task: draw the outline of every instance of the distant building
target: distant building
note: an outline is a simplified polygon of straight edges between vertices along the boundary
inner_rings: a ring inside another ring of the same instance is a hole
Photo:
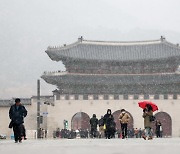
[[[78,41],[72,44],[60,47],[48,47],[46,52],[51,59],[55,61],[62,61],[66,68],[66,72],[46,72],[41,76],[46,82],[58,86],[57,90],[53,91],[56,106],[50,116],[54,117],[54,120],[61,126],[61,121],[64,119],[68,120],[70,124],[70,128],[81,128],[88,129],[89,127],[88,120],[93,113],[96,113],[99,117],[105,113],[107,108],[111,108],[116,119],[117,127],[120,127],[117,117],[119,114],[121,108],[124,108],[131,114],[132,118],[128,128],[136,127],[143,128],[142,111],[137,104],[139,100],[150,100],[154,102],[159,106],[159,110],[156,114],[156,116],[162,123],[164,131],[163,132],[164,136],[180,136],[180,121],[175,118],[180,116],[178,109],[180,105],[179,100],[178,102],[180,91],[180,76],[179,72],[180,58],[180,47],[169,42],[163,37],[158,40],[147,41],[127,42],[92,41],[88,40],[84,40],[81,36]]]
[[[78,41],[72,44],[59,47],[48,47],[46,52],[51,59],[55,61],[62,61],[66,68],[65,72],[60,71],[54,72],[46,72],[41,76],[46,82],[57,86],[57,89],[53,91],[53,96],[48,98],[41,97],[41,114],[44,120],[41,125],[41,127],[48,130],[48,136],[52,137],[53,131],[58,128],[63,129],[64,127],[64,120],[68,121],[66,126],[70,129],[89,129],[89,118],[95,113],[98,119],[99,118],[106,113],[107,109],[111,109],[116,121],[117,129],[120,128],[118,117],[122,108],[126,109],[131,116],[131,120],[129,124],[129,129],[138,128],[143,128],[142,109],[138,107],[138,101],[149,100],[157,104],[160,110],[154,113],[157,119],[161,120],[163,132],[163,136],[168,137],[172,136],[176,137],[180,136],[180,114],[179,110],[180,106],[180,76],[179,72],[180,58],[180,49],[179,45],[175,45],[167,41],[162,37],[158,40],[146,41],[122,42],[96,41],[84,40],[81,36]],[[37,108],[36,104],[37,100],[32,96],[29,108],[29,116],[26,122],[27,124],[27,130],[36,130],[36,115]],[[1,110],[5,110],[0,107],[0,122],[1,120]],[[32,121],[33,128],[28,125]],[[2,129],[0,124],[0,134]]]

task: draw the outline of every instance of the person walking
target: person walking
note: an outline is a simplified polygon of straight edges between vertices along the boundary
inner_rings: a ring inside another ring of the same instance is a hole
[[[108,109],[106,115],[105,113],[104,118],[105,132],[105,137],[109,139],[113,137],[114,130],[115,128],[114,129],[115,125],[114,126],[115,122],[114,124],[114,118],[112,114],[111,113],[111,109]]]
[[[118,119],[119,119],[121,125],[122,139],[128,138],[127,137],[127,129],[128,123],[130,119],[130,115],[127,113],[125,109],[122,109]]]
[[[134,137],[137,138],[139,137],[139,131],[136,127],[134,130]]]
[[[45,138],[47,138],[47,129],[45,129]]]
[[[156,127],[156,137],[159,138],[161,137],[161,132],[162,126],[160,121],[158,120],[157,120],[155,125]]]
[[[102,115],[101,118],[98,123],[99,125],[99,138],[103,138],[104,136],[104,117]]]
[[[14,134],[15,143],[18,143],[18,140],[21,144],[22,140],[22,138],[23,132],[24,134],[22,127],[23,129],[24,118],[25,117],[27,116],[27,111],[25,107],[21,104],[21,100],[18,98],[15,99],[15,104],[10,107],[9,113],[9,117],[11,120],[11,122]]]
[[[26,135],[26,130],[24,124],[21,125],[22,129],[22,137],[25,139],[23,140],[27,140]]]
[[[145,133],[142,137],[146,140],[146,139],[150,140],[153,139],[152,136],[151,127],[152,129],[152,121],[150,119],[152,115],[153,117],[153,110],[150,104],[147,104],[145,108],[143,109],[143,113],[144,123]]]
[[[141,127],[138,132],[139,139],[140,138],[142,137],[142,132]]]
[[[98,119],[96,118],[96,114],[93,114],[92,118],[90,119],[91,131],[91,137],[94,137],[94,139],[97,135],[97,131]]]

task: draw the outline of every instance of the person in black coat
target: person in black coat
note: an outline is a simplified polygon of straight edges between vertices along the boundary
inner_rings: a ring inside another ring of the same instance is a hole
[[[105,132],[105,137],[109,139],[113,137],[115,132],[115,124],[113,115],[111,113],[111,109],[108,109],[106,114],[104,116]]]
[[[161,136],[161,130],[162,126],[160,121],[158,120],[157,120],[155,125],[156,127],[156,134],[157,138],[160,138]]]
[[[24,118],[25,117],[27,116],[27,111],[25,107],[21,104],[21,100],[18,98],[15,99],[15,104],[10,107],[9,113],[9,117],[11,120],[10,124],[11,124],[13,129],[15,142],[16,144],[19,140],[20,144],[22,141],[23,130],[22,127],[23,129]]]
[[[93,116],[90,120],[91,130],[91,137],[96,137],[97,135],[97,131],[98,119],[96,118],[96,114],[93,114]]]

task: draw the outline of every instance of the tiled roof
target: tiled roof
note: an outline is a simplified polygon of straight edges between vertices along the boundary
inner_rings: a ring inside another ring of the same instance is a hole
[[[170,43],[163,39],[150,41],[146,41],[126,42],[121,42],[95,41],[85,40],[81,39],[74,43],[73,44],[62,47],[48,47],[47,51],[46,52],[52,60],[59,61],[68,58],[84,60],[91,60],[112,61],[131,61],[150,60],[161,59],[165,59],[173,57],[179,58],[180,56],[180,47],[171,43]]]
[[[142,84],[146,85],[151,84],[159,84],[157,85],[163,84],[167,84],[180,83],[180,74],[173,73],[161,74],[129,74],[125,75],[119,74],[114,75],[112,74],[106,75],[108,74],[82,74],[72,73],[68,73],[66,74],[58,75],[57,73],[56,75],[50,74],[52,75],[45,74],[41,76],[46,82],[51,84],[59,86],[62,84],[68,84],[66,85],[75,84],[86,85],[88,84],[93,85],[91,84],[100,85],[130,85],[137,84],[141,85]]]

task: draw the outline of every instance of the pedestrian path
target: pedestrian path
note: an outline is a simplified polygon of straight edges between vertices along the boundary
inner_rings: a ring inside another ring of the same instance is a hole
[[[147,141],[146,141],[142,139],[129,139],[125,140],[119,139],[63,139],[41,140],[28,140],[22,142],[24,143],[14,143],[13,140],[0,140],[0,154],[13,154],[11,153],[18,154],[153,154],[180,154],[180,138],[160,138],[156,139],[155,137],[155,139]]]

